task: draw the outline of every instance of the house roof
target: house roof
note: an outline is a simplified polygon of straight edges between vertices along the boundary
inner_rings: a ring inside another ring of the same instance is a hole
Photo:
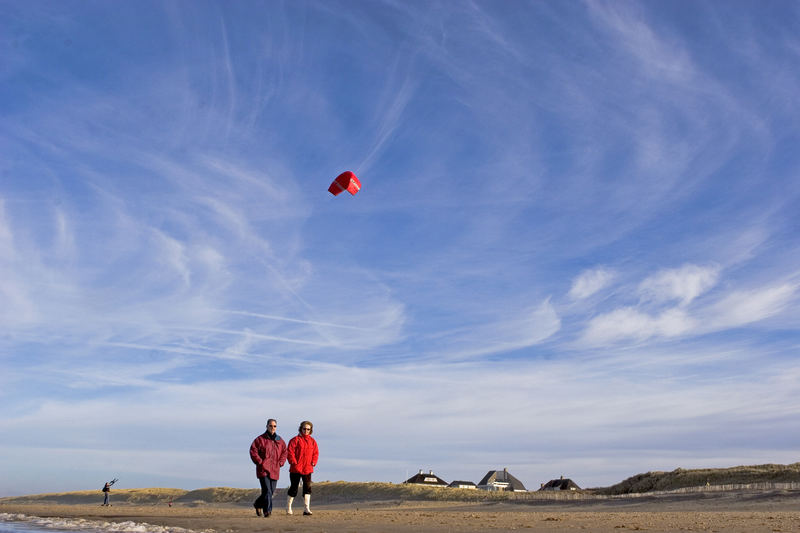
[[[436,486],[448,486],[447,482],[435,475],[432,470],[428,473],[424,473],[421,469],[418,474],[416,474],[404,482],[409,483]]]
[[[526,489],[523,483],[512,475],[505,468],[502,470],[497,470],[489,471],[479,483],[480,486],[493,484],[494,483],[507,483],[512,490],[519,491],[525,491]]]
[[[568,490],[573,489],[580,490],[580,487],[574,482],[570,479],[560,478],[562,479],[557,479],[551,480],[544,485],[542,487],[540,490]]]
[[[471,481],[467,481],[457,480],[458,481],[453,481],[448,485],[451,487],[455,487],[463,485],[473,486],[477,486],[476,485],[475,483]]]

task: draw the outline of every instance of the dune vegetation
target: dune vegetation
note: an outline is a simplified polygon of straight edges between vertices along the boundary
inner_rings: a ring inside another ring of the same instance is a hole
[[[678,469],[668,472],[650,472],[638,474],[612,486],[582,490],[580,494],[615,495],[673,490],[710,485],[744,485],[762,483],[800,482],[800,463],[785,465],[771,464],[715,469]],[[353,482],[338,481],[314,483],[314,500],[319,504],[328,503],[406,501],[422,500],[433,501],[502,501],[525,500],[546,495],[540,492],[519,493],[447,488],[377,482]],[[261,491],[254,488],[209,487],[193,490],[170,488],[114,488],[111,494],[111,505],[166,505],[170,504],[186,506],[221,505],[250,506]],[[101,490],[91,490],[0,498],[0,503],[17,504],[100,504],[103,498]],[[279,488],[275,497],[280,498],[287,489]],[[551,492],[546,496],[557,496]]]
[[[177,499],[189,491],[171,488],[133,488],[131,489],[112,489],[111,496],[111,503],[124,503],[134,505],[153,505],[161,503],[167,503],[173,499]],[[7,503],[42,504],[48,503],[67,504],[81,504],[102,503],[103,495],[100,490],[79,491],[58,493],[50,493],[2,498],[0,502]]]
[[[448,501],[503,500],[515,496],[510,493],[419,486],[415,485],[374,482],[338,482],[319,482],[314,484],[314,500],[319,503],[338,503],[360,501],[408,501],[415,500]],[[114,489],[111,494],[111,505],[150,505],[169,504],[189,506],[199,506],[213,504],[250,506],[260,492],[258,489],[247,489],[224,487],[210,487],[189,491],[180,489],[166,488]],[[102,492],[98,490],[40,494],[36,495],[1,498],[0,503],[29,504],[51,503],[56,504],[85,504],[102,503]],[[285,493],[286,488],[279,488],[276,492],[276,498]]]
[[[762,483],[800,482],[800,462],[787,465],[771,464],[710,469],[686,469],[678,468],[669,472],[656,471],[638,474],[609,487],[591,489],[594,493],[603,494],[618,494],[641,493],[656,491],[667,491],[690,487],[696,487],[708,485],[742,485]]]

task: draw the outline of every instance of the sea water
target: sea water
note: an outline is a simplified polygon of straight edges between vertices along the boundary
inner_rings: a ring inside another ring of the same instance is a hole
[[[113,522],[75,518],[64,518],[50,517],[46,518],[14,513],[0,513],[0,533],[52,533],[67,532],[71,533],[78,532],[101,533],[196,533],[191,530],[178,527],[168,527],[130,521],[122,522]]]

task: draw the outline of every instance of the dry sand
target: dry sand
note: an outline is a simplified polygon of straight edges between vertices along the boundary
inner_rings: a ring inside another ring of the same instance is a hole
[[[53,516],[117,522],[130,521],[221,533],[260,532],[385,532],[506,531],[517,530],[547,532],[583,531],[588,532],[617,532],[631,530],[658,532],[699,531],[738,532],[800,532],[800,491],[774,491],[767,493],[729,492],[711,495],[674,496],[601,501],[516,503],[410,502],[357,502],[312,506],[314,516],[302,516],[302,506],[296,506],[294,515],[286,516],[280,504],[270,518],[258,518],[252,508],[219,504],[195,506],[161,505],[140,506],[126,505],[103,507],[96,505],[22,504],[0,503],[0,512],[17,513],[45,517]]]

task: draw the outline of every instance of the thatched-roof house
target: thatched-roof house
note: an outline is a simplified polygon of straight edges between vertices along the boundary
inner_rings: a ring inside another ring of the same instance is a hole
[[[431,469],[427,474],[423,470],[419,470],[419,473],[406,480],[405,483],[432,486],[446,487],[448,486],[447,482],[435,475]]]
[[[539,490],[581,490],[579,486],[570,479],[565,479],[562,475],[560,479],[552,480],[543,485]]]
[[[478,488],[485,490],[524,492],[526,489],[521,481],[516,478],[508,472],[507,467],[500,471],[496,470],[488,472],[478,484]]]
[[[477,489],[477,485],[471,481],[466,481],[459,480],[449,483],[448,487],[452,488],[473,489]]]

